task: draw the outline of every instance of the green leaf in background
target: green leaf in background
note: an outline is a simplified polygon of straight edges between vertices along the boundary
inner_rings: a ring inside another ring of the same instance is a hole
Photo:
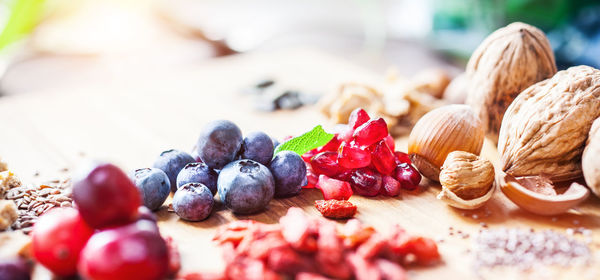
[[[302,155],[307,152],[311,150],[322,146],[328,143],[335,135],[328,133],[324,131],[321,125],[318,125],[310,131],[300,136],[291,139],[279,145],[275,150],[275,154],[281,151],[292,151],[300,155]]]
[[[14,0],[11,4],[9,17],[0,35],[0,50],[30,33],[38,23],[42,15],[45,0]]]

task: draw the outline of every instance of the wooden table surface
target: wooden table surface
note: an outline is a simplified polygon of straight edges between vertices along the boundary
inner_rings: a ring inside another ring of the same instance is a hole
[[[161,79],[135,80],[130,83],[116,85],[108,83],[102,88],[68,88],[0,98],[0,155],[19,176],[26,180],[38,171],[43,176],[68,175],[70,171],[59,171],[64,168],[72,170],[89,159],[99,159],[114,162],[126,170],[150,166],[160,151],[172,148],[190,150],[195,142],[202,126],[211,120],[224,118],[236,122],[244,133],[259,129],[279,138],[302,133],[319,124],[332,127],[313,106],[294,111],[260,113],[253,109],[251,96],[240,93],[241,89],[265,77],[271,77],[282,83],[305,90],[323,92],[331,89],[340,81],[375,81],[379,76],[342,60],[312,50],[289,50],[275,53],[240,55],[217,59],[189,69],[180,69]],[[353,196],[350,201],[358,205],[358,219],[386,232],[392,224],[400,224],[410,232],[425,235],[441,241],[439,247],[444,262],[434,267],[411,269],[410,279],[478,279],[472,267],[474,257],[471,250],[475,236],[484,222],[489,228],[514,227],[557,230],[564,233],[568,228],[584,227],[592,230],[594,255],[597,260],[600,234],[600,200],[593,196],[575,211],[553,217],[544,217],[530,214],[519,209],[498,191],[486,205],[478,210],[466,211],[451,208],[436,199],[440,186],[424,180],[418,191],[404,192],[397,198],[382,197],[368,198]],[[252,219],[273,224],[292,206],[302,207],[310,215],[319,216],[312,203],[322,197],[318,190],[303,190],[299,196],[286,199],[274,199],[264,213],[247,216],[237,216],[218,205],[208,220],[193,223],[180,220],[175,214],[166,212],[166,203],[158,213],[161,232],[174,238],[178,244],[181,252],[183,271],[218,271],[223,268],[219,249],[210,241],[216,226],[235,219]],[[570,279],[577,277],[584,279],[600,279],[600,267],[596,264],[585,268],[549,268],[543,272],[525,273],[513,268],[506,268],[481,271],[485,279]],[[487,141],[482,155],[497,163],[497,150]],[[449,227],[469,233],[468,239],[449,235]],[[398,138],[397,149],[406,151],[406,138]]]

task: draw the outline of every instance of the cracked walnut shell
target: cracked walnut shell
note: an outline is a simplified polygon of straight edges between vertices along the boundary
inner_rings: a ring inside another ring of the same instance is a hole
[[[454,151],[448,155],[441,169],[439,179],[443,189],[437,197],[454,207],[464,209],[473,209],[481,206],[491,197],[494,190],[495,173],[492,163],[488,160],[471,153],[462,151]]]
[[[581,159],[583,150],[592,122],[600,116],[600,70],[585,66],[576,66],[559,72],[550,79],[535,84],[523,91],[508,108],[502,124],[498,146],[502,170],[515,177],[540,175],[545,174],[554,182],[566,181],[578,178],[582,176]]]
[[[468,82],[466,103],[472,106],[482,121],[487,133],[491,140],[497,142],[503,116],[507,108],[520,92],[530,86],[555,74],[557,70],[553,53],[548,40],[542,31],[530,25],[516,22],[497,30],[487,37],[475,51],[469,60],[466,70]]]

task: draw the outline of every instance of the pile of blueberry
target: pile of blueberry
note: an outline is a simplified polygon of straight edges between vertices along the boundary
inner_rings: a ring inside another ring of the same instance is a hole
[[[274,148],[277,143],[264,132],[253,132],[243,137],[240,129],[232,122],[225,120],[209,122],[202,130],[192,154],[177,150],[168,150],[160,154],[152,168],[137,169],[131,178],[142,194],[144,205],[153,210],[158,209],[164,202],[170,192],[174,192],[173,199],[173,210],[183,219],[193,221],[205,220],[210,214],[214,204],[213,196],[218,193],[221,201],[236,214],[250,214],[263,210],[273,197],[286,197],[298,194],[306,183],[306,166],[299,154],[289,151],[283,151],[274,155]]]

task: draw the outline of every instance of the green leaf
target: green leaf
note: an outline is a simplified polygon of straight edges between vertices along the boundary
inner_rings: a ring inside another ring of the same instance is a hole
[[[45,0],[14,0],[11,7],[10,15],[0,35],[0,49],[1,49],[22,38],[30,33],[38,23],[40,21],[44,7]]]
[[[292,151],[300,155],[302,155],[307,152],[311,150],[322,146],[328,143],[335,135],[325,132],[320,124],[310,131],[300,136],[291,139],[279,145],[275,150],[275,154],[282,151]]]

